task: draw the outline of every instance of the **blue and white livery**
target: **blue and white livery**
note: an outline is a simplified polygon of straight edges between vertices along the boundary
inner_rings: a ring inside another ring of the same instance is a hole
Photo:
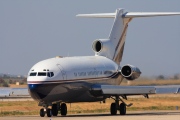
[[[167,12],[163,13],[159,12],[148,12],[127,12],[123,9],[117,9],[115,13],[91,14],[81,14],[76,16],[81,17],[85,17],[108,18],[114,18],[114,23],[108,39],[98,39],[93,42],[92,47],[95,53],[95,56],[71,57],[63,57],[59,56],[45,60],[39,62],[32,67],[29,72],[27,80],[28,84],[28,89],[30,94],[33,99],[39,102],[39,106],[44,107],[40,111],[40,116],[44,117],[46,113],[48,117],[54,116],[58,115],[59,110],[62,116],[67,114],[67,108],[66,103],[81,102],[86,102],[103,101],[107,98],[112,98],[116,101],[111,104],[110,111],[112,115],[116,115],[119,110],[121,115],[126,115],[126,106],[131,106],[132,104],[127,105],[122,99],[123,98],[127,99],[127,96],[132,95],[143,95],[148,98],[148,94],[155,94],[164,90],[168,90],[168,87],[162,88],[157,87],[153,86],[149,87],[145,86],[119,86],[124,78],[128,80],[134,80],[140,76],[141,72],[139,68],[129,64],[120,67],[120,63],[122,59],[128,25],[128,24],[133,18],[140,17],[168,16],[173,15],[180,15],[180,12]],[[170,86],[171,92],[175,93],[179,93],[179,86]]]

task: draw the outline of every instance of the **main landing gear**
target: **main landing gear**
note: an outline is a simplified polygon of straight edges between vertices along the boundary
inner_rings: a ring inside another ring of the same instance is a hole
[[[110,111],[111,115],[116,115],[118,110],[119,110],[121,116],[122,115],[126,115],[126,106],[128,106],[128,107],[132,105],[132,103],[128,105],[118,96],[115,96],[115,98],[111,98],[115,100],[115,103],[112,103],[110,107]],[[119,104],[119,101],[123,102]]]
[[[44,115],[47,114],[47,117],[56,116],[58,115],[58,111],[60,111],[61,115],[64,116],[67,114],[67,107],[65,103],[59,104],[61,103],[55,103],[57,104],[52,104],[52,108],[51,109],[47,107],[49,106],[45,106],[45,107],[40,109],[40,116],[42,117],[46,116]]]

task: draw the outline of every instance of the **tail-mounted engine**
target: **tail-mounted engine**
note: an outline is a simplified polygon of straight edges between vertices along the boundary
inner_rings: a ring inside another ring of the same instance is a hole
[[[98,40],[95,40],[93,43],[92,47],[93,51],[97,53],[101,51],[102,51],[103,45],[102,41]]]
[[[96,55],[105,56],[109,58],[112,58],[113,53],[110,52],[114,51],[110,49],[114,48],[112,45],[111,41],[108,39],[97,39],[99,40],[95,40],[92,45],[92,48]]]
[[[138,78],[140,76],[141,72],[139,68],[131,65],[126,65],[122,67],[121,70],[121,74],[128,80],[134,80]]]

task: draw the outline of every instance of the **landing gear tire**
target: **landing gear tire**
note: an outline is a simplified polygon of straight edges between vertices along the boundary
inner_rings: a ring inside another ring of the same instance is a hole
[[[45,116],[45,112],[43,108],[41,109],[40,110],[40,116],[43,117]]]
[[[62,103],[61,106],[61,115],[65,116],[67,113],[67,107],[65,103]]]
[[[120,106],[120,115],[126,115],[126,105],[123,103],[121,103]]]
[[[46,111],[47,111],[47,117],[51,117],[52,115],[52,110],[48,108]]]
[[[116,115],[117,113],[116,103],[112,103],[110,109],[111,115]]]
[[[57,104],[53,104],[52,107],[52,114],[53,116],[57,116],[58,114]]]

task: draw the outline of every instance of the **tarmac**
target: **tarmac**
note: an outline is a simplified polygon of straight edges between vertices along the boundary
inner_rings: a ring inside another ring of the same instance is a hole
[[[63,116],[51,117],[42,117],[44,118],[37,116],[24,116],[6,117],[0,117],[0,120],[41,120],[39,119],[44,120],[77,120],[180,120],[180,111],[178,110],[174,111],[144,111],[128,112],[127,115],[122,116],[120,115],[115,115],[113,116],[107,113],[101,114],[82,114],[68,115],[64,117]]]

